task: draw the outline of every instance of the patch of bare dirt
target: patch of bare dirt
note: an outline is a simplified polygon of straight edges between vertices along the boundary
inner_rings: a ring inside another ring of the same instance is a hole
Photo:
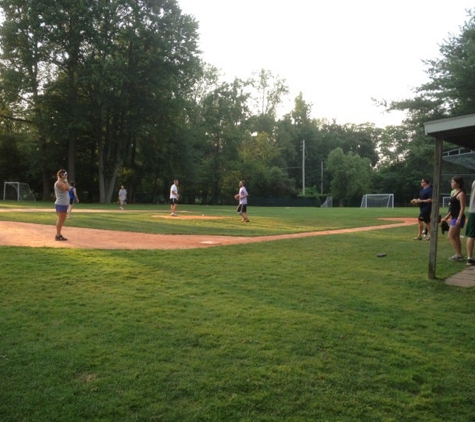
[[[154,249],[186,249],[212,247],[248,243],[275,241],[285,239],[348,233],[362,231],[376,230],[413,225],[417,224],[417,220],[413,218],[386,218],[381,220],[394,221],[390,224],[349,229],[332,230],[269,236],[247,237],[201,235],[174,235],[150,234],[70,227],[66,224],[62,232],[68,241],[55,241],[55,227],[50,225],[42,225],[38,224],[0,221],[0,245],[7,246],[66,248],[105,249],[149,250]],[[168,214],[153,214],[157,218],[204,219],[215,219],[220,217],[190,214],[185,216],[181,212],[178,217],[172,217]],[[102,212],[89,210],[77,210],[72,212]],[[21,210],[21,212],[30,212],[33,210]],[[52,211],[50,208],[42,211]],[[34,212],[39,212],[38,208]]]

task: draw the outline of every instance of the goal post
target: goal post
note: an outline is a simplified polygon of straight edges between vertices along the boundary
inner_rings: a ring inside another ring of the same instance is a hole
[[[323,203],[322,202],[321,208],[329,208],[333,207],[333,205],[332,196],[327,196],[327,197]]]
[[[36,201],[36,199],[28,184],[20,182],[4,182],[3,200],[29,201]]]
[[[361,208],[371,208],[375,207],[388,208],[394,208],[394,194],[365,194],[362,198],[361,204]]]

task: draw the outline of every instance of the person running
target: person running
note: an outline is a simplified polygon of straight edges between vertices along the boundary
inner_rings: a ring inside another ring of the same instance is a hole
[[[121,211],[122,209],[123,211],[127,200],[127,192],[123,185],[121,185],[121,187],[118,193],[118,199]]]
[[[426,229],[426,233],[430,233],[430,221],[432,206],[432,188],[430,184],[430,180],[427,178],[423,178],[421,181],[421,188],[418,195],[416,202],[419,206],[420,210],[418,218],[419,230],[418,234],[413,240],[422,240],[423,236],[424,226],[425,223]],[[425,239],[430,240],[429,234]]]
[[[448,237],[454,249],[455,254],[449,258],[452,261],[462,262],[464,259],[461,250],[461,246],[460,233],[465,224],[465,215],[464,213],[466,205],[466,196],[463,177],[459,176],[454,176],[451,181],[451,186],[453,190],[453,193],[450,198],[449,203],[449,212],[442,220],[449,221],[449,230]]]
[[[67,179],[68,174],[65,169],[60,169],[57,173],[57,180],[54,185],[54,191],[56,196],[55,207],[57,215],[56,230],[55,241],[66,241],[67,239],[63,237],[61,231],[67,217],[67,213],[69,205],[69,193],[70,185]]]
[[[247,214],[247,203],[248,193],[245,186],[245,182],[241,180],[239,183],[239,193],[234,197],[239,200],[239,204],[236,211],[242,216],[242,222],[246,222],[249,223],[249,220]]]
[[[71,214],[74,203],[79,203],[79,199],[77,193],[74,180],[70,182],[69,197],[69,205],[67,214],[67,218],[71,218]]]
[[[179,181],[175,179],[170,189],[170,200],[171,216],[177,217],[176,211],[177,205],[178,205],[179,195],[178,189]]]

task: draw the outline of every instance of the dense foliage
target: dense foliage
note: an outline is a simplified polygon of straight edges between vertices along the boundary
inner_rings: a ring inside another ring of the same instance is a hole
[[[276,113],[288,91],[284,81],[266,70],[260,70],[248,78],[225,82],[216,68],[201,61],[199,47],[198,22],[182,12],[176,0],[0,0],[5,19],[0,27],[0,180],[28,182],[40,199],[50,200],[54,175],[59,168],[67,168],[84,200],[108,203],[115,199],[118,185],[125,184],[131,201],[165,202],[171,179],[180,178],[184,202],[223,203],[230,201],[240,179],[246,180],[253,197],[286,197],[306,195],[332,195],[339,205],[352,205],[365,193],[394,193],[398,204],[411,200],[420,177],[432,175],[433,141],[424,135],[422,122],[434,119],[475,112],[474,88],[475,26],[471,13],[460,34],[449,38],[440,48],[441,58],[427,61],[429,81],[417,89],[414,98],[388,104],[388,110],[406,110],[408,118],[402,125],[378,128],[372,123],[346,124],[311,118],[311,104],[307,104],[302,93],[295,99],[294,108],[280,118]],[[446,172],[462,172],[450,166]]]

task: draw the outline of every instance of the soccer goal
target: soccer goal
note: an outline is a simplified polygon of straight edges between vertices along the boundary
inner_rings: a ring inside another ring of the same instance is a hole
[[[362,196],[361,208],[380,207],[387,208],[394,208],[394,194],[366,194]]]
[[[19,182],[4,182],[3,200],[29,201],[36,201],[36,199],[28,184]]]
[[[333,205],[332,196],[327,196],[326,200],[322,203],[321,207],[324,208],[329,207],[333,207]]]

